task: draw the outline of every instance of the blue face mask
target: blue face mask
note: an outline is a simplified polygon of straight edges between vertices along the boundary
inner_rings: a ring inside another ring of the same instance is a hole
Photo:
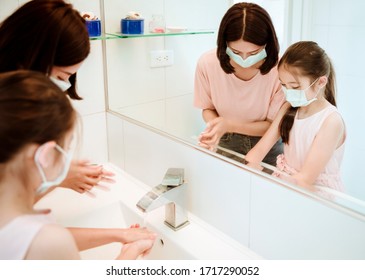
[[[310,100],[308,100],[306,96],[306,91],[320,78],[317,78],[310,86],[303,90],[297,89],[288,89],[284,86],[282,87],[286,97],[286,101],[290,103],[292,107],[303,107],[307,106],[313,102],[317,100],[317,96],[319,92],[319,89],[318,91],[315,96],[315,97]]]
[[[72,159],[72,155],[71,153],[67,153],[58,145],[56,145],[55,148],[57,150],[64,156],[64,165],[63,169],[58,176],[54,180],[50,181],[47,180],[46,176],[39,159],[41,152],[44,147],[42,146],[39,147],[35,154],[34,160],[39,172],[42,179],[42,183],[41,184],[36,191],[37,194],[41,194],[47,191],[51,187],[60,185],[62,181],[66,178],[70,165]]]
[[[71,84],[68,80],[66,81],[61,80],[56,78],[52,76],[49,76],[50,80],[55,84],[64,92],[68,90],[71,86]]]
[[[267,57],[267,54],[265,48],[260,51],[259,53],[252,55],[251,55],[245,59],[243,59],[240,55],[236,54],[227,46],[226,51],[227,55],[235,62],[239,65],[244,68],[248,68]]]

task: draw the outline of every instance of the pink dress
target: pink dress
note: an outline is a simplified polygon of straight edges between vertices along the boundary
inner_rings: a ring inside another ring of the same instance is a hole
[[[297,112],[294,123],[289,135],[290,144],[284,144],[284,154],[279,155],[277,158],[277,168],[282,171],[290,175],[297,173],[302,167],[313,142],[323,123],[330,114],[335,113],[340,114],[334,105],[329,105],[321,111],[305,119],[298,119]],[[340,168],[344,152],[344,143],[336,149],[324,169],[320,174],[314,184],[316,185],[325,186],[340,191],[344,191],[344,186],[340,174]],[[275,176],[281,177],[279,173],[274,173]]]
[[[50,215],[35,214],[33,215],[25,215],[17,217],[1,228],[0,229],[0,260],[20,260],[24,259],[33,240],[43,226],[47,224],[54,223],[50,216]]]
[[[218,59],[216,55],[216,48],[202,55],[198,62],[195,73],[194,96],[194,106],[201,109],[215,109],[221,117],[244,123],[258,121],[273,120],[278,112],[280,108],[285,101],[285,97],[282,91],[278,76],[277,68],[275,66],[267,75],[262,75],[260,72],[250,80],[244,81],[238,78],[233,74],[226,74],[221,67]]]

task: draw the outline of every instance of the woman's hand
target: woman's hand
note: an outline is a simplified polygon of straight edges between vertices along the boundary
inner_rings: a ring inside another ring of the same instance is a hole
[[[90,162],[86,160],[73,160],[71,164],[68,174],[65,180],[61,184],[62,187],[72,189],[77,192],[83,193],[92,189],[93,187],[101,182],[114,183],[114,180],[110,178],[115,174],[106,170],[100,165],[90,165]]]
[[[199,141],[199,145],[210,150],[215,150],[218,145],[220,139],[225,133],[229,131],[229,125],[228,121],[221,117],[218,117],[208,122],[207,125],[206,129],[201,133],[198,139]]]

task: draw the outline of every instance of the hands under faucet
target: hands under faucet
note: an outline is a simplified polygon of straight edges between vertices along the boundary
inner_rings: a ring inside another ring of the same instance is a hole
[[[131,228],[126,231],[124,238],[124,244],[121,252],[117,259],[127,259],[131,260],[146,256],[151,250],[153,246],[156,236],[156,234],[150,231],[146,228],[140,228],[139,224],[131,225]]]
[[[156,234],[144,227],[142,229],[137,223],[128,228],[68,228],[75,240],[78,250],[81,251],[97,247],[103,245],[115,242],[123,243],[121,252],[117,258],[118,259],[136,259],[141,256],[142,257],[146,256],[150,251],[156,238]]]

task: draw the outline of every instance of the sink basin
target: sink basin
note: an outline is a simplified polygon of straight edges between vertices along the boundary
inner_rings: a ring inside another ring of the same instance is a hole
[[[114,227],[128,228],[132,224],[138,223],[149,228],[158,234],[156,241],[149,255],[144,258],[149,259],[169,259],[173,260],[202,259],[262,259],[257,254],[214,228],[189,212],[190,224],[176,232],[164,224],[165,211],[164,206],[147,214],[142,213],[135,205],[139,200],[150,188],[111,164],[104,164],[107,169],[116,173],[115,184],[100,189],[94,188],[92,195],[82,195],[70,190],[59,188],[41,200],[35,207],[40,208],[51,208],[54,215],[59,222],[65,226],[82,227],[97,227],[101,228]],[[81,258],[86,259],[113,259],[119,254],[122,245],[118,243],[113,243],[81,252]],[[63,206],[65,201],[67,201],[67,207]]]

